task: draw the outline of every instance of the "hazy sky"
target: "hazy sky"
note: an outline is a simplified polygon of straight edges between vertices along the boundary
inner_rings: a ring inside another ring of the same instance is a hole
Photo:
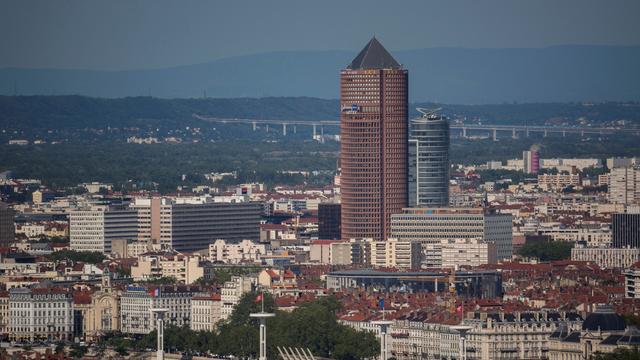
[[[364,0],[360,1],[338,0],[262,0],[192,1],[137,0],[109,1],[74,0],[12,1],[0,0],[0,67],[84,68],[89,69],[129,69],[152,68],[199,63],[223,57],[283,50],[319,50],[346,49],[358,51],[374,33],[391,51],[441,46],[458,47],[541,47],[564,44],[640,45],[640,0],[444,0],[436,1]]]

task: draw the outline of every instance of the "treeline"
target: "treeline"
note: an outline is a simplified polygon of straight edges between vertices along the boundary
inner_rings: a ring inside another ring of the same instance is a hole
[[[265,293],[265,312],[276,312],[276,316],[267,320],[267,334],[268,354],[273,357],[278,355],[277,347],[307,348],[316,356],[341,360],[353,360],[371,358],[379,352],[379,342],[372,332],[361,332],[341,324],[337,320],[336,313],[341,306],[335,298],[329,297],[305,303],[291,312],[274,310],[273,299]],[[249,317],[250,313],[261,311],[261,304],[255,301],[256,293],[244,295],[228,321],[219,324],[216,331],[194,331],[186,327],[169,326],[164,333],[165,348],[171,352],[181,352],[189,355],[204,354],[215,354],[219,356],[233,356],[241,358],[257,358],[258,352],[259,324],[257,320]],[[138,350],[155,349],[157,333],[153,331],[139,339],[132,339],[119,336],[114,336],[104,340],[106,344],[112,347],[123,356],[130,349]]]
[[[36,145],[24,147],[0,145],[0,171],[11,170],[16,177],[41,179],[49,186],[55,188],[73,186],[81,182],[99,181],[113,183],[119,189],[135,190],[140,189],[158,190],[162,192],[175,191],[178,185],[189,186],[207,183],[202,174],[213,172],[239,172],[235,183],[260,182],[270,184],[300,184],[317,180],[299,175],[283,174],[282,170],[335,170],[338,144],[320,145],[314,143],[296,142],[285,145],[279,143],[236,141],[227,141],[176,145],[166,144],[140,145],[134,144],[111,144],[107,143],[81,144]]]

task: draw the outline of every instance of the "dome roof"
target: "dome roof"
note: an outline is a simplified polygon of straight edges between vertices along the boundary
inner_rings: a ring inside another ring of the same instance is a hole
[[[595,311],[587,316],[583,323],[582,328],[583,330],[598,331],[624,331],[626,327],[624,319],[619,315],[615,313],[610,305],[598,305]]]

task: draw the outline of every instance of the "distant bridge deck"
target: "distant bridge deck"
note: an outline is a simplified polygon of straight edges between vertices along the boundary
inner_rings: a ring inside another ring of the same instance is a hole
[[[497,132],[510,132],[514,138],[517,137],[517,133],[524,133],[528,136],[531,133],[542,133],[546,136],[550,133],[560,133],[564,136],[568,133],[579,134],[583,136],[586,134],[607,134],[624,133],[636,135],[640,135],[640,128],[587,127],[551,126],[506,125],[508,124],[497,125],[485,124],[487,125],[471,124],[450,124],[451,129],[460,131],[461,136],[467,137],[467,132],[476,131],[487,132],[497,140]],[[315,137],[317,127],[331,126],[340,127],[340,121],[336,120],[300,120],[266,119],[226,118],[214,117],[203,115],[193,114],[194,118],[205,121],[227,124],[245,124],[252,125],[254,132],[258,125],[278,125],[282,126],[283,134],[286,135],[288,126],[309,126],[313,127],[313,132]]]

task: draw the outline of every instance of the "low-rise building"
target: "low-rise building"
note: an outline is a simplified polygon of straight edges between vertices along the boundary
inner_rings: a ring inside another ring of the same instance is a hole
[[[271,289],[291,289],[297,286],[296,276],[291,270],[269,269],[265,269],[260,272],[258,279],[258,284],[264,288]]]
[[[622,248],[600,247],[588,247],[577,244],[571,251],[571,261],[583,261],[595,263],[602,268],[611,268],[626,269],[639,261],[640,261],[640,249],[636,248]]]

